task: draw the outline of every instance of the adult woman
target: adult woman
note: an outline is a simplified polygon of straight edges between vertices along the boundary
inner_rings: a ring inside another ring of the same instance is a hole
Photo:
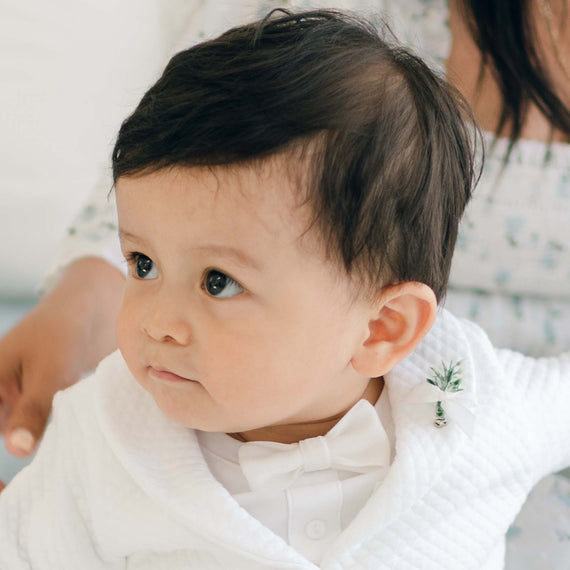
[[[538,356],[553,354],[570,349],[570,313],[567,216],[569,212],[570,171],[570,51],[569,4],[563,0],[544,0],[513,2],[458,2],[452,1],[450,13],[451,48],[447,62],[448,75],[470,102],[486,135],[487,153],[483,175],[463,224],[462,237],[455,253],[451,295],[447,304],[451,310],[480,322],[496,344]]]

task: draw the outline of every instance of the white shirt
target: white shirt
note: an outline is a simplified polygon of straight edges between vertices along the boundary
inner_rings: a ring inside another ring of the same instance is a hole
[[[223,433],[197,432],[198,441],[207,464],[215,478],[222,484],[245,510],[308,559],[318,564],[329,547],[354,518],[383,480],[387,470],[379,468],[369,473],[358,473],[336,469],[328,469],[303,473],[285,490],[263,489],[252,491],[239,463],[239,450],[244,444]],[[374,408],[386,433],[390,448],[390,464],[394,454],[394,434],[388,393],[384,389]],[[366,437],[361,433],[354,433],[355,438]]]

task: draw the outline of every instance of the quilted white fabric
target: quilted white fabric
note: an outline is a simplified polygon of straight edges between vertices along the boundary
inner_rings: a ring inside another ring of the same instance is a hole
[[[393,414],[397,455],[382,485],[324,557],[320,567],[329,570],[352,569],[497,570],[503,567],[505,533],[532,486],[543,474],[570,464],[570,357],[533,360],[508,351],[495,351],[477,326],[442,312],[431,332],[413,354],[395,368],[385,379]],[[149,395],[133,381],[119,352],[104,360],[93,376],[57,396],[52,421],[34,463],[19,474],[0,497],[0,567],[12,570],[164,569],[312,569],[317,568],[241,508],[208,471],[194,432],[170,422],[160,412]],[[462,360],[463,382],[477,420],[471,437],[452,421],[446,428],[435,429],[433,405],[410,403],[410,392],[444,362]]]

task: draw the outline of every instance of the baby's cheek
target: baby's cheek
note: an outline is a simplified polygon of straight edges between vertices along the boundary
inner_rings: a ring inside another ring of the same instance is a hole
[[[140,340],[136,332],[135,315],[129,312],[127,307],[123,306],[118,315],[116,323],[116,336],[119,349],[133,377],[146,389],[144,378],[144,372],[141,366],[141,359]]]
[[[116,335],[119,348],[127,360],[134,339],[136,326],[135,317],[129,310],[128,304],[123,301],[123,303],[118,314],[116,324]]]

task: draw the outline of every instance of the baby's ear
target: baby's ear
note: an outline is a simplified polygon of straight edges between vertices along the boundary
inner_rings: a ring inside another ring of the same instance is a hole
[[[432,326],[437,312],[437,302],[434,291],[425,284],[417,282],[406,282],[384,288],[379,299],[371,303],[371,317],[368,323],[368,330],[363,333],[364,340],[355,352],[351,361],[353,368],[359,373],[370,378],[382,376],[388,372],[399,362],[412,352]]]

